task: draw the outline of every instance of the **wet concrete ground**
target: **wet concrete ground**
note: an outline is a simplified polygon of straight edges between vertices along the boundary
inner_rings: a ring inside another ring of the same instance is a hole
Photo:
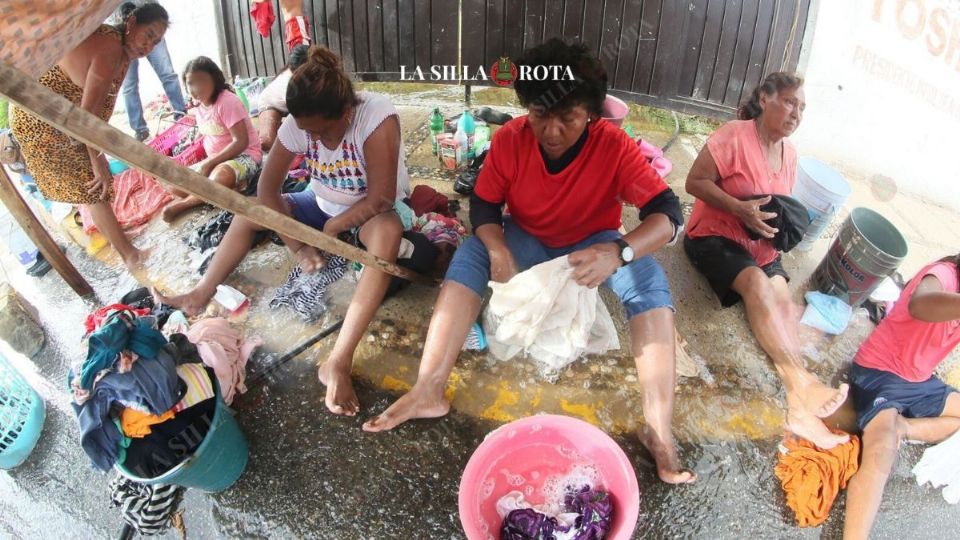
[[[370,436],[359,429],[364,418],[383,409],[414,380],[416,364],[436,290],[415,285],[382,307],[355,359],[363,411],[357,419],[335,418],[325,412],[322,390],[314,375],[314,364],[332,344],[331,337],[296,359],[233,404],[250,444],[250,463],[241,481],[225,493],[211,496],[192,491],[187,495],[185,520],[189,538],[462,538],[456,508],[459,475],[483,435],[505,421],[543,411],[581,417],[614,434],[634,463],[641,488],[640,520],[634,538],[840,538],[844,500],[842,494],[825,526],[806,530],[796,528],[773,470],[782,423],[782,390],[771,366],[748,332],[741,307],[721,311],[702,279],[693,272],[678,246],[657,253],[668,274],[678,307],[677,326],[704,369],[699,377],[679,380],[675,426],[685,462],[697,470],[701,480],[694,486],[662,486],[632,432],[642,420],[636,378],[628,350],[574,365],[549,384],[531,364],[494,364],[483,354],[465,354],[458,365],[451,384],[454,412],[443,420],[413,422],[391,433]],[[4,264],[13,284],[39,311],[49,339],[30,377],[48,402],[48,422],[36,452],[24,466],[0,476],[0,536],[36,538],[53,534],[78,538],[112,537],[119,529],[119,515],[108,507],[108,477],[92,470],[78,445],[76,424],[62,388],[68,362],[80,354],[81,318],[95,306],[76,299],[57,276],[29,279],[8,260]],[[257,296],[247,316],[234,322],[266,339],[266,350],[283,352],[310,336],[341,313],[352,286],[349,277],[338,283],[328,320],[311,326],[266,306],[274,288],[282,282],[291,263],[282,248],[268,245],[255,250],[228,282]],[[904,449],[874,532],[876,538],[950,538],[959,514],[930,489],[917,487],[908,471],[921,455],[917,446]],[[855,203],[874,207],[895,222],[908,239],[912,254],[902,267],[907,277],[925,262],[958,250],[960,221],[954,213],[899,195],[887,204],[876,199],[863,179],[854,178]],[[459,91],[439,88],[397,97],[413,177],[452,196],[448,174],[437,171],[423,141],[425,118],[436,104],[452,115]],[[154,248],[149,275],[137,277],[172,291],[183,291],[197,279],[184,265],[182,237],[210,213],[190,214],[173,228],[153,221],[136,243]],[[811,368],[825,380],[837,380],[870,325],[860,317],[845,335],[836,339],[805,331]],[[114,300],[137,285],[106,250],[94,260],[72,245],[68,253],[95,288],[101,303]],[[682,182],[703,136],[683,136],[668,154],[676,167],[668,181],[687,204]],[[809,253],[784,258],[799,300],[806,280],[829,243],[824,239]],[[661,145],[670,133],[636,130]],[[627,228],[636,224],[635,210],[624,211]],[[957,384],[956,369],[943,374]]]

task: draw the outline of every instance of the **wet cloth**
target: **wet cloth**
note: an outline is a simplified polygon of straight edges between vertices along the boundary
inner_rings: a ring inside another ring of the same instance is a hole
[[[720,177],[717,184],[724,192],[740,200],[763,194],[789,195],[793,190],[796,181],[797,153],[790,140],[783,139],[782,165],[780,171],[772,172],[762,149],[754,120],[736,120],[727,123],[716,130],[707,141],[707,147],[716,164]],[[751,239],[741,220],[733,214],[710,206],[698,198],[687,226],[687,235],[692,238],[719,236],[729,239],[738,244],[756,261],[756,266],[763,267],[775,261],[780,254],[769,239]]]
[[[157,415],[142,412],[133,408],[124,408],[119,416],[122,431],[125,436],[131,438],[139,438],[150,434],[152,425],[161,423],[173,418],[175,414],[174,410],[169,410],[161,414]]]
[[[87,184],[94,179],[94,172],[86,146],[17,106],[12,115],[11,126],[28,168],[44,198],[48,200],[73,204],[95,204],[101,201],[100,192],[89,193]],[[39,79],[40,84],[69,100],[77,107],[81,106],[83,88],[74,83],[57,64]],[[108,90],[102,108],[93,113],[105,122],[112,114],[116,98],[127,70],[127,56],[123,55],[123,59]],[[119,30],[111,26],[103,25],[96,30],[96,34],[121,42],[123,37]],[[33,35],[34,31],[30,30],[28,35]]]
[[[839,298],[825,294],[819,291],[810,291],[804,294],[807,304],[800,322],[804,324],[818,329],[828,334],[837,335],[841,334],[846,330],[853,312],[851,306]]]
[[[209,399],[178,413],[172,419],[153,426],[150,434],[141,438],[131,439],[124,456],[122,463],[126,469],[141,478],[154,478],[167,472],[195,453],[196,449],[201,445],[212,423],[216,408],[217,399]]]
[[[263,343],[259,338],[246,338],[224,318],[211,318],[199,321],[190,328],[187,334],[188,339],[195,344],[204,364],[215,370],[224,401],[227,405],[231,404],[236,393],[246,392],[245,379],[245,369],[248,358],[254,349]]]
[[[120,509],[122,519],[141,535],[148,536],[161,534],[169,528],[171,517],[176,513],[182,499],[185,488],[170,484],[158,484],[152,485],[137,483],[117,473],[110,485],[111,493],[111,506]]]
[[[774,248],[782,252],[789,252],[802,240],[811,222],[810,215],[806,207],[799,201],[789,196],[783,195],[771,195],[771,200],[767,203],[760,206],[760,211],[773,213],[777,216],[765,221],[766,224],[778,230],[772,241]],[[757,240],[761,238],[760,234],[747,228],[748,237],[752,240]],[[750,198],[754,199],[766,197],[768,195],[759,195]]]
[[[601,231],[620,229],[623,203],[642,207],[669,187],[644,158],[634,141],[618,127],[603,119],[588,124],[589,135],[582,149],[567,167],[556,174],[549,173],[540,154],[539,145],[527,118],[523,116],[510,121],[495,133],[474,190],[478,197],[489,203],[508,206],[514,221],[544,246],[555,248],[576,244]]]
[[[861,366],[856,362],[852,364],[850,376],[851,394],[859,428],[863,430],[878,413],[887,408],[895,409],[906,418],[928,418],[940,416],[944,410],[949,393],[958,391],[933,375],[925,381],[919,382],[908,381],[891,372]]]
[[[85,390],[90,390],[93,386],[94,379],[101,371],[111,368],[120,356],[121,351],[130,351],[139,357],[148,359],[156,357],[161,348],[167,343],[166,338],[152,326],[152,322],[146,318],[138,318],[132,319],[128,312],[120,312],[88,337],[88,353],[77,377],[71,372],[71,381],[73,386]]]
[[[738,275],[747,268],[758,267],[769,277],[780,276],[789,281],[790,277],[783,267],[779,256],[769,263],[761,266],[751,254],[739,244],[723,236],[711,236],[692,238],[688,234],[683,240],[684,251],[691,263],[706,279],[723,307],[730,307],[740,302],[741,297],[732,287],[733,283]]]
[[[222,90],[213,105],[208,106],[201,103],[196,109],[197,125],[200,133],[203,137],[203,146],[208,157],[216,155],[233,143],[233,137],[229,129],[239,123],[243,124],[248,136],[248,145],[241,153],[249,156],[259,164],[262,160],[263,154],[257,132],[243,103],[237,95],[229,90]]]
[[[151,359],[144,359],[134,363],[129,373],[110,372],[98,380],[89,397],[82,405],[72,404],[79,422],[81,446],[98,469],[107,471],[115,463],[120,455],[120,444],[123,438],[122,432],[113,419],[111,411],[115,408],[132,407],[154,414],[160,414],[170,409],[179,399],[179,383],[173,358],[166,350],[162,349]]]
[[[490,352],[501,361],[508,360],[521,353],[530,356],[552,370],[559,370],[586,354],[597,354],[621,347],[612,320],[596,288],[590,288],[577,284],[572,277],[573,270],[566,257],[559,257],[537,265],[515,276],[507,283],[489,282],[493,292],[483,318]]]
[[[137,169],[130,168],[114,176],[113,185],[113,197],[111,201],[111,206],[117,218],[118,222],[123,229],[130,229],[145,224],[167,204],[173,199],[172,195],[165,189],[151,176]],[[84,233],[91,234],[97,231],[96,227],[89,209],[86,205],[81,205],[79,211],[83,224]]]
[[[956,320],[934,323],[922,321],[911,317],[909,310],[910,300],[923,278],[928,275],[933,276],[941,283],[944,291],[957,292],[960,288],[956,265],[952,263],[938,262],[926,266],[907,284],[893,308],[860,347],[854,360],[856,364],[866,367],[888,371],[908,381],[921,382],[929,379],[937,366],[960,342],[960,320]]]
[[[305,155],[311,178],[311,187],[321,210],[330,216],[337,216],[367,196],[367,163],[364,146],[367,139],[387,118],[398,117],[396,109],[386,96],[362,91],[356,93],[360,104],[354,107],[354,116],[341,142],[332,150],[324,145],[319,138],[315,140],[305,131],[298,128],[294,117],[288,116],[282,123],[277,136],[278,142],[291,152]],[[396,199],[401,200],[410,194],[410,180],[402,150],[397,159]]]
[[[150,311],[149,307],[135,305],[131,305],[127,302],[121,301],[120,303],[114,304],[100,308],[89,314],[85,320],[84,327],[87,334],[91,333],[95,330],[100,327],[102,323],[116,313],[123,311],[127,311],[134,316],[141,316],[148,315]]]
[[[270,308],[289,307],[295,311],[301,319],[307,322],[314,322],[327,311],[326,294],[328,287],[333,283],[342,278],[348,267],[348,260],[338,256],[334,256],[327,259],[327,266],[321,270],[309,274],[303,272],[299,265],[295,266],[288,275],[286,282],[277,289],[274,297],[270,302]]]
[[[921,459],[912,470],[918,485],[922,485],[928,482],[935,488],[943,487],[942,496],[949,504],[957,504],[960,500],[960,430],[944,441],[925,450]]]
[[[788,505],[794,512],[800,527],[818,526],[828,518],[830,510],[840,490],[845,488],[849,480],[857,471],[859,465],[860,439],[852,435],[848,442],[829,450],[818,449],[813,443],[791,435],[787,435],[778,454],[778,462],[775,468],[775,473],[785,491]]]

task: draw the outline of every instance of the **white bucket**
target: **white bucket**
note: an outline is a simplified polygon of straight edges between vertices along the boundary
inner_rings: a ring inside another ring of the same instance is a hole
[[[844,204],[851,194],[852,188],[839,172],[814,158],[803,157],[799,159],[796,184],[792,196],[798,200],[806,206],[811,219],[811,223],[802,240],[795,248],[802,251],[810,250],[814,241],[818,239],[833,219],[837,212]]]

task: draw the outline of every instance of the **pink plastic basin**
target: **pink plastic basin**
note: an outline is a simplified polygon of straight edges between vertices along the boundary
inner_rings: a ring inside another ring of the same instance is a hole
[[[599,473],[603,488],[611,494],[614,508],[614,517],[608,540],[629,540],[635,528],[639,510],[639,488],[633,467],[622,449],[603,431],[581,420],[559,415],[539,415],[518,420],[505,425],[490,433],[472,455],[464,471],[459,488],[459,511],[461,523],[469,540],[498,540],[501,520],[496,511],[496,502],[504,495],[512,491],[530,493],[525,499],[536,505],[545,501],[540,489],[547,478],[567,474],[576,464],[593,465]]]
[[[622,100],[611,95],[607,95],[602,107],[602,117],[620,127],[629,112],[629,106]]]

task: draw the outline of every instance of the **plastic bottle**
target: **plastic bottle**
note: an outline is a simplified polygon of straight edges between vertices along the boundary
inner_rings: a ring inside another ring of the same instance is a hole
[[[462,125],[458,125],[458,128],[454,136],[454,140],[458,142],[460,151],[458,153],[457,166],[460,166],[470,159],[468,156],[468,137]]]
[[[438,108],[435,108],[430,119],[430,127],[433,155],[438,155],[438,136],[442,134],[444,130],[444,119],[442,114]]]
[[[472,146],[475,154],[479,153],[484,144],[490,139],[490,128],[486,125],[478,125],[475,130],[473,142]]]
[[[462,130],[466,134],[467,144],[463,146],[465,158],[467,161],[471,161],[475,156],[475,149],[473,143],[474,133],[475,135],[476,124],[474,119],[468,110],[465,109],[458,122],[458,131]]]

